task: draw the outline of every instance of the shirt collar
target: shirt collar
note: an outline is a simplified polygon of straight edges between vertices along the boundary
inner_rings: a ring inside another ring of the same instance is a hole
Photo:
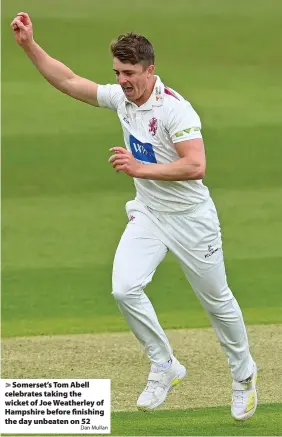
[[[164,85],[159,77],[160,76],[155,76],[156,80],[153,91],[150,97],[149,98],[143,105],[139,106],[139,107],[125,97],[125,105],[128,104],[132,104],[136,106],[137,106],[137,110],[150,110],[154,107],[163,105],[164,91]]]

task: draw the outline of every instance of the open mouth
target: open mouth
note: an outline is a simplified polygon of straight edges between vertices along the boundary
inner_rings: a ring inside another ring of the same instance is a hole
[[[123,90],[125,94],[129,94],[133,92],[133,87],[123,87]]]

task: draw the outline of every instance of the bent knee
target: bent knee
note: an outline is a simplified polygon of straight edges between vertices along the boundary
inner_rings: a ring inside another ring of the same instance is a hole
[[[143,292],[143,289],[141,284],[135,285],[127,283],[123,283],[125,284],[114,284],[112,294],[115,300],[118,301],[123,301],[129,298],[138,297],[139,297],[142,292]]]
[[[126,297],[127,293],[123,290],[119,289],[114,289],[112,292],[112,294],[115,300],[118,301],[123,301]]]
[[[219,301],[210,302],[207,309],[209,313],[210,313],[217,317],[225,316],[229,316],[228,315],[232,317],[236,315],[237,317],[237,313],[240,312],[240,308],[238,312],[237,306],[235,308],[234,301],[234,297],[231,297],[230,300],[226,301],[222,301],[218,300]]]

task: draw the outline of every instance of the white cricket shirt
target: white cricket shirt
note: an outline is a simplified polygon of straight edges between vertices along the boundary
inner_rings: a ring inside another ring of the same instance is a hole
[[[111,109],[116,111],[122,127],[125,146],[133,154],[136,159],[144,164],[166,164],[180,159],[173,144],[186,140],[201,138],[201,123],[199,117],[189,102],[176,92],[165,86],[157,75],[155,86],[150,98],[144,104],[139,107],[127,99],[120,85],[98,85],[97,99],[99,106]],[[142,202],[151,209],[164,212],[182,212],[194,209],[196,205],[210,197],[208,189],[201,180],[169,181],[153,180],[134,178],[137,194],[136,199]]]

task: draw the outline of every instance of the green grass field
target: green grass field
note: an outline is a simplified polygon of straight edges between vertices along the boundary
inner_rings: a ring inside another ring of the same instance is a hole
[[[126,223],[124,203],[135,196],[132,181],[125,175],[115,173],[107,162],[111,145],[122,145],[122,136],[116,115],[110,111],[90,107],[59,93],[44,81],[14,41],[9,25],[15,14],[23,9],[29,12],[34,23],[35,39],[53,56],[66,63],[76,72],[100,83],[113,83],[115,79],[108,47],[111,40],[121,33],[132,30],[143,33],[155,44],[157,71],[165,83],[186,96],[201,116],[208,163],[206,182],[216,203],[222,224],[227,271],[230,285],[241,306],[247,325],[282,325],[282,231],[281,132],[282,106],[280,42],[282,3],[276,0],[208,0],[144,1],[129,5],[125,0],[98,2],[90,0],[47,0],[2,0],[2,334],[4,346],[18,337],[64,335],[69,339],[77,334],[117,333],[128,330],[111,296],[111,265],[116,246]],[[113,435],[280,435],[282,428],[281,404],[267,396],[254,419],[246,424],[232,423],[226,406],[216,408],[212,403],[201,403],[202,409],[194,410],[192,404],[182,402],[184,410],[171,411],[165,410],[146,416],[125,410],[113,413]],[[165,329],[206,328],[209,323],[175,259],[169,255],[157,272],[147,290]],[[25,377],[27,368],[19,356],[9,374],[4,355],[2,377]],[[52,377],[52,369],[35,373],[35,377]],[[63,366],[61,377],[70,373]],[[256,350],[258,362],[261,353]],[[136,396],[138,388],[132,387]]]

